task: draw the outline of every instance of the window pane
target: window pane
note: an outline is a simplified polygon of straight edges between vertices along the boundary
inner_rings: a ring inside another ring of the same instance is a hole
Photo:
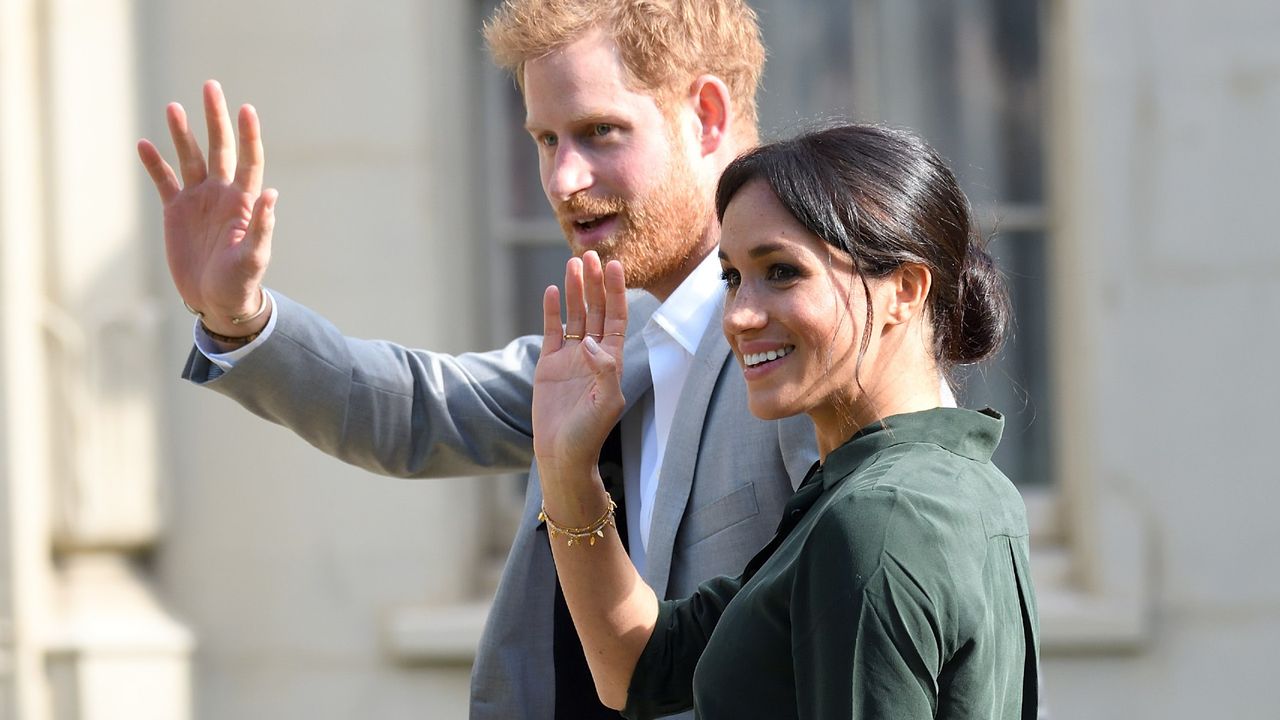
[[[509,130],[504,132],[508,172],[496,180],[505,184],[508,192],[509,211],[512,219],[525,220],[553,217],[549,205],[541,188],[537,149],[532,139],[524,129],[525,115],[523,100],[515,83],[508,78],[502,88],[502,108]]]
[[[851,35],[853,4],[848,0],[757,0],[752,3],[760,18],[761,28],[769,55],[758,100],[762,137],[766,141],[790,136],[811,125],[818,115],[851,118],[855,111]]]
[[[1016,321],[1015,334],[997,362],[970,375],[961,399],[968,407],[992,406],[1007,414],[1006,434],[996,459],[1014,480],[1023,484],[1049,481],[1048,369],[1046,349],[1044,195],[1040,3],[1033,0],[755,0],[770,55],[760,113],[767,136],[787,135],[809,123],[796,119],[836,115],[909,127],[922,135],[948,159],[983,223],[1007,221],[1010,231],[995,238],[990,249],[1009,279]]]
[[[542,307],[538,299],[542,298],[542,291],[550,284],[563,285],[565,265],[570,255],[566,242],[557,244],[542,244],[518,245],[513,247],[514,261],[512,266],[515,270],[513,281],[515,289],[514,302],[515,331],[517,335],[542,333]]]
[[[1051,480],[1050,436],[1052,417],[1047,404],[1049,396],[1047,364],[1048,356],[1045,330],[1047,291],[1045,280],[1044,238],[1040,232],[998,233],[987,248],[1004,271],[1009,282],[1014,321],[1008,341],[997,360],[982,367],[962,373],[959,398],[962,405],[973,408],[993,407],[1003,413],[1006,419],[1004,435],[994,460],[1008,476],[1020,485],[1044,484]]]
[[[1017,483],[1049,482],[1048,360],[1046,351],[1043,110],[1040,19],[1044,0],[749,0],[759,13],[769,57],[759,101],[764,140],[790,136],[824,118],[837,117],[909,126],[930,141],[955,169],[982,222],[1005,219],[1009,232],[995,238],[990,249],[1009,278],[1015,308],[1016,332],[998,362],[970,376],[961,400],[971,407],[990,405],[1007,414],[1006,434],[996,459]],[[524,105],[512,81],[505,80],[500,92],[489,94],[510,129],[496,144],[501,156],[491,185],[504,199],[494,205],[516,224],[515,237],[496,238],[511,256],[514,330],[522,334],[541,330],[540,306],[531,302],[546,284],[561,281],[567,251],[560,236],[529,237],[526,221],[552,217],[540,187],[535,146],[523,131]]]

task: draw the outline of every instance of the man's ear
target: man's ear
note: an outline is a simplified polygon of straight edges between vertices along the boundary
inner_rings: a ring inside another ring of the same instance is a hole
[[[931,286],[931,271],[925,266],[918,263],[904,263],[887,278],[890,294],[885,311],[885,325],[904,324],[923,314]]]
[[[716,152],[729,135],[734,120],[729,90],[723,80],[714,75],[704,74],[696,78],[691,86],[689,96],[698,123],[699,139],[702,156],[707,156]]]

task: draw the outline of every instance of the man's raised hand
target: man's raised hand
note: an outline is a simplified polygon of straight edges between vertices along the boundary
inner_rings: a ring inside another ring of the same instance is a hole
[[[186,305],[202,313],[206,327],[218,334],[238,337],[258,332],[270,317],[265,314],[243,323],[233,323],[231,318],[252,316],[261,306],[261,281],[269,262],[277,192],[263,189],[264,155],[258,118],[253,106],[242,106],[238,114],[238,149],[222,89],[216,81],[210,80],[202,88],[209,147],[207,163],[181,105],[172,102],[166,109],[167,124],[177,153],[179,173],[175,173],[152,142],[144,139],[138,143],[138,153],[163,202],[166,257],[174,284]]]

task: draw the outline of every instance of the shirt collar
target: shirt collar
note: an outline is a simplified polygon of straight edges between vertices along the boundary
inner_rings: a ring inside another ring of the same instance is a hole
[[[718,300],[723,291],[723,285],[720,281],[720,264],[716,252],[710,252],[654,312],[644,328],[647,339],[652,329],[660,328],[686,350],[691,356],[696,355],[698,346],[718,306]]]
[[[825,461],[821,472],[823,487],[828,488],[858,469],[867,460],[879,452],[895,445],[907,443],[927,443],[937,445],[956,454],[980,462],[989,462],[1000,440],[1004,425],[1004,418],[997,412],[989,408],[979,411],[957,408],[936,408],[928,410],[892,416],[862,428],[844,444],[830,453]]]

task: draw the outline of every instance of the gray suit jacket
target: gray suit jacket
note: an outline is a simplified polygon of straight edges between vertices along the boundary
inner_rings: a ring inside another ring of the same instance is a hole
[[[380,474],[409,477],[470,475],[527,470],[533,461],[530,411],[533,373],[540,347],[540,336],[521,337],[500,350],[454,356],[408,349],[390,343],[349,339],[317,315],[276,292],[278,323],[269,339],[225,374],[193,348],[182,375],[230,397],[259,416],[289,428],[326,453]],[[699,582],[718,574],[736,574],[774,532],[784,503],[816,457],[812,424],[803,417],[774,422],[759,421],[748,412],[743,377],[722,334],[712,325],[702,340],[684,388],[666,449],[650,529],[645,578],[660,597],[675,598],[691,594]],[[552,617],[554,566],[545,534],[536,532],[541,496],[535,467],[531,473],[522,518],[485,628],[473,670],[471,716],[476,720],[526,718],[550,720],[553,716]],[[650,295],[632,292],[622,383],[628,406],[651,387],[646,348],[639,332],[657,304]]]

